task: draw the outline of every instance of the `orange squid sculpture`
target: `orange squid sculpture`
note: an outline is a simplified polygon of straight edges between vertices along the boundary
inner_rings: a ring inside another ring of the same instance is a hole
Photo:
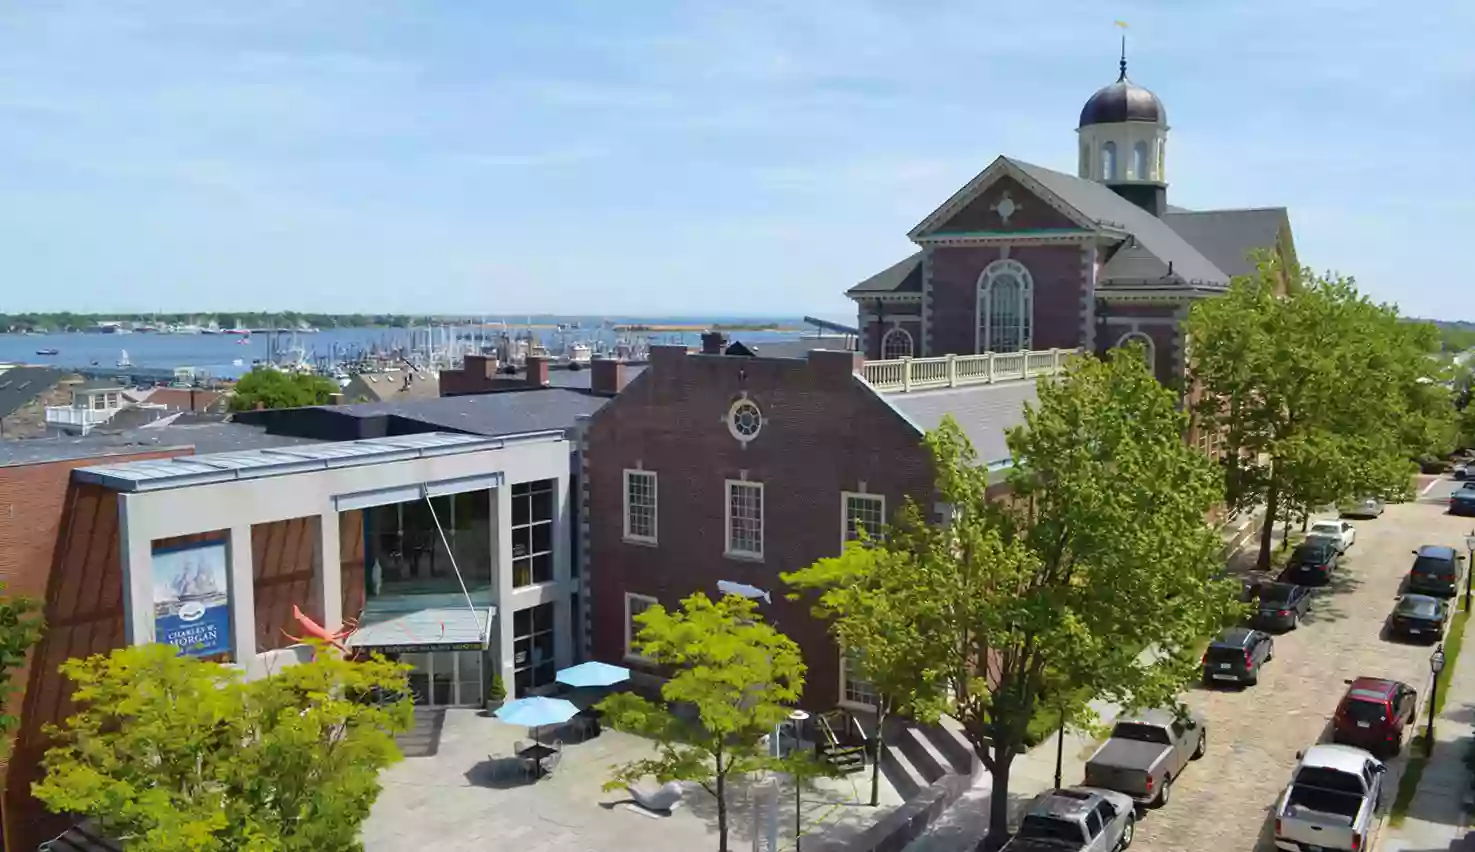
[[[292,615],[295,620],[299,623],[303,636],[294,636],[283,629],[283,634],[293,641],[300,644],[312,639],[323,642],[337,649],[347,657],[348,651],[343,643],[359,626],[349,618],[337,632],[330,632],[303,612],[294,603]]]

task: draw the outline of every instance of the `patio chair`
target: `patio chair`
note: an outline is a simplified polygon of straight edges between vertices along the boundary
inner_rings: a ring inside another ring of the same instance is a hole
[[[657,812],[669,813],[677,809],[681,804],[684,790],[678,781],[669,781],[653,792],[649,792],[632,784],[627,786],[627,791],[636,804],[646,810]]]
[[[544,759],[543,768],[545,773],[552,774],[558,768],[561,763],[563,753],[560,749]]]

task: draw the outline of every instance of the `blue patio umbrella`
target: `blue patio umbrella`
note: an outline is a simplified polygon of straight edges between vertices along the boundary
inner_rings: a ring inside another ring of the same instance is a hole
[[[585,687],[604,687],[627,681],[631,675],[629,669],[596,661],[589,661],[557,672],[556,679],[559,683],[578,688]]]
[[[508,723],[534,728],[564,723],[578,714],[578,708],[568,700],[536,696],[517,699],[507,703],[495,711],[495,716]]]

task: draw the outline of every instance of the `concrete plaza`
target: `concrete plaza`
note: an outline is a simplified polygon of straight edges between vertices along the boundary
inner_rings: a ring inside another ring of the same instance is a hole
[[[365,852],[444,852],[515,848],[522,852],[609,852],[638,849],[648,852],[698,852],[717,849],[717,809],[714,797],[690,784],[682,806],[670,816],[651,816],[632,805],[623,789],[607,792],[601,789],[613,766],[652,755],[650,741],[607,729],[587,742],[566,742],[558,770],[535,782],[498,769],[497,763],[511,757],[515,741],[532,739],[527,728],[509,725],[474,709],[421,715],[422,725],[405,747],[411,756],[383,773],[383,791],[362,831]],[[881,806],[869,808],[869,775],[857,773],[840,780],[825,780],[804,794],[802,817],[806,837],[857,834],[902,801],[882,777]],[[735,850],[750,847],[754,829],[748,782],[743,778],[729,794],[729,846]],[[780,791],[780,848],[793,848],[794,805],[791,785]],[[553,733],[546,729],[540,739],[550,743]]]

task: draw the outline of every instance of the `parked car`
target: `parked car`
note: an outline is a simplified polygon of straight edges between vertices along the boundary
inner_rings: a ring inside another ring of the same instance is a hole
[[[1466,463],[1456,463],[1452,469],[1452,478],[1456,480],[1466,480],[1469,475],[1469,470]]]
[[[1450,615],[1449,602],[1443,599],[1420,594],[1407,594],[1400,597],[1389,619],[1388,625],[1390,634],[1409,639],[1420,639],[1431,643],[1439,640],[1442,636]]]
[[[1385,506],[1382,500],[1378,498],[1368,496],[1352,499],[1340,505],[1339,510],[1341,516],[1356,519],[1371,519],[1379,517],[1383,514]]]
[[[1452,547],[1441,545],[1425,545],[1411,552],[1417,557],[1407,576],[1407,592],[1445,597],[1452,597],[1458,594],[1461,578],[1461,564],[1466,558]]]
[[[1084,787],[1051,790],[1041,794],[1031,802],[1014,836],[1002,849],[1007,852],[1115,852],[1129,848],[1135,832],[1135,808],[1132,799],[1118,792]]]
[[[1449,514],[1461,516],[1475,515],[1475,480],[1466,480],[1462,486],[1451,493],[1448,508]]]
[[[1307,533],[1308,538],[1323,538],[1334,542],[1339,552],[1344,553],[1353,545],[1356,535],[1356,529],[1350,522],[1343,520],[1324,520],[1313,522],[1310,526]]]
[[[1116,791],[1129,797],[1138,804],[1160,807],[1168,803],[1171,785],[1190,761],[1202,757],[1206,749],[1207,729],[1202,720],[1194,716],[1181,717],[1170,709],[1160,709],[1117,720],[1109,737],[1088,760],[1085,767],[1085,784],[1090,787]]]
[[[1273,638],[1263,631],[1241,627],[1226,628],[1208,647],[1201,660],[1204,683],[1223,682],[1232,682],[1248,686],[1256,685],[1263,664],[1273,658]]]
[[[1405,728],[1414,724],[1417,711],[1417,692],[1410,686],[1400,681],[1374,677],[1359,677],[1349,682],[1349,686],[1333,717],[1332,742],[1362,747],[1378,755],[1390,756],[1400,753]]]
[[[1339,553],[1335,545],[1327,539],[1318,538],[1306,540],[1294,548],[1282,573],[1276,580],[1309,586],[1318,586],[1327,584],[1339,561]]]
[[[1301,619],[1309,612],[1313,592],[1307,587],[1292,583],[1266,582],[1259,585],[1257,589],[1258,607],[1251,617],[1251,623],[1256,627],[1267,630],[1295,630]]]
[[[1376,813],[1381,803],[1386,765],[1362,749],[1341,745],[1317,745],[1298,756],[1300,761],[1291,782],[1279,799],[1275,812],[1275,845],[1282,850],[1360,852],[1365,849],[1376,820]]]

